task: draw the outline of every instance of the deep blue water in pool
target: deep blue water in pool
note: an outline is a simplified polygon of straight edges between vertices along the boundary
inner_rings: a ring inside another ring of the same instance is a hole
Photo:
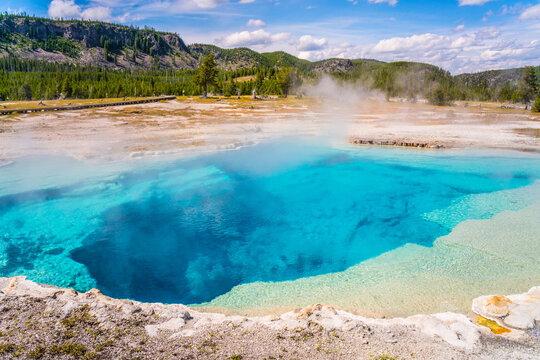
[[[389,149],[352,148],[338,149],[305,143],[274,142],[234,151],[165,162],[144,162],[134,169],[87,164],[64,158],[28,158],[0,168],[0,276],[27,275],[32,279],[85,290],[95,286],[110,296],[160,302],[201,303],[225,293],[238,284],[260,281],[280,281],[340,271],[409,242],[430,246],[436,238],[450,232],[457,219],[490,217],[492,212],[473,210],[453,215],[451,220],[434,221],[425,215],[474,194],[487,193],[529,185],[539,177],[540,167],[537,158],[498,157]]]

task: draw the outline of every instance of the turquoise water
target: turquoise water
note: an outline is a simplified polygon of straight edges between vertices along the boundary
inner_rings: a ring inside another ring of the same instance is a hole
[[[195,158],[111,164],[86,163],[59,157],[25,158],[0,168],[0,276],[26,275],[36,281],[72,287],[83,292],[95,286],[109,296],[139,300],[193,304],[206,302],[226,293],[236,286],[258,281],[271,282],[296,279],[342,271],[409,243],[430,247],[437,238],[449,234],[456,225],[468,219],[486,219],[502,211],[522,208],[526,202],[488,202],[481,195],[532,185],[540,176],[539,157],[510,155],[498,156],[459,152],[437,152],[359,147],[338,149],[313,143],[280,141]]]

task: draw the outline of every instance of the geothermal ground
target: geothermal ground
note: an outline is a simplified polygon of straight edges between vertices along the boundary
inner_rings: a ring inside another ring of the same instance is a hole
[[[177,100],[143,105],[89,109],[91,110],[23,114],[0,117],[0,159],[4,162],[20,156],[42,154],[66,154],[81,159],[103,158],[113,160],[161,154],[177,154],[231,149],[263,140],[285,136],[320,136],[340,142],[355,139],[364,141],[432,144],[447,147],[472,147],[540,152],[540,116],[524,110],[501,108],[502,104],[482,103],[459,103],[451,107],[437,107],[424,104],[409,104],[398,101],[388,102],[376,99],[355,97],[346,101],[340,101],[313,97],[301,99],[269,99],[265,100],[235,99],[209,99],[181,98]],[[23,108],[32,104],[16,104]]]
[[[527,295],[533,306],[524,310],[504,297],[488,298],[481,304],[475,302],[475,312],[493,320],[489,321],[472,313],[425,315],[392,319],[368,319],[326,306],[317,305],[276,316],[258,317],[229,316],[203,312],[180,305],[147,304],[108,298],[93,290],[84,294],[34,283],[18,278],[2,278],[0,282],[0,358],[16,358],[232,359],[540,359],[538,289]],[[321,137],[340,144],[356,140],[385,144],[424,144],[447,148],[475,148],[540,152],[540,116],[518,109],[503,109],[500,104],[472,103],[443,107],[355,97],[344,102],[313,97],[301,99],[204,99],[186,98],[153,104],[40,114],[29,114],[0,117],[0,165],[22,156],[49,154],[69,155],[81,159],[112,161],[162,155],[181,155],[231,149],[283,136]],[[504,321],[513,316],[510,326]]]
[[[328,306],[316,305],[277,316],[251,318],[199,312],[181,305],[148,304],[108,298],[95,289],[81,295],[72,290],[39,285],[21,277],[13,278],[0,278],[0,358],[54,359],[58,358],[109,359],[374,359],[382,360],[429,359],[445,360],[472,359],[538,359],[540,344],[537,327],[526,331],[504,329],[493,322],[488,326],[502,335],[496,335],[486,327],[480,326],[464,315],[450,313],[431,315],[419,315],[404,319],[379,320],[360,317]],[[538,288],[531,290],[531,294],[520,295],[524,302],[536,301],[538,307]],[[498,310],[503,310],[506,305],[501,295]],[[487,308],[480,299],[480,308]],[[513,308],[521,313],[522,309]]]

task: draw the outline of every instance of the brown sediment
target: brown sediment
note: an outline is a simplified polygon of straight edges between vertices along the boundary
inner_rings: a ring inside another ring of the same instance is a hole
[[[536,138],[540,138],[540,129],[538,128],[522,128],[518,129],[513,130],[518,134],[523,135]]]
[[[443,144],[438,143],[420,142],[415,142],[396,140],[375,140],[377,139],[372,140],[368,139],[353,138],[349,141],[353,144],[358,145],[390,146],[399,147],[427,148],[428,149],[442,149],[450,147]]]

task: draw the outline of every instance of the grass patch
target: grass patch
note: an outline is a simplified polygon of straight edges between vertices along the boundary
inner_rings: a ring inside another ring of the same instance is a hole
[[[36,348],[28,353],[28,357],[31,359],[38,359],[42,358],[45,354],[46,353],[46,349],[44,346],[40,345],[39,344]]]
[[[70,329],[78,325],[87,324],[91,325],[95,323],[95,316],[90,314],[88,305],[85,304],[78,309],[74,311],[70,316],[61,320],[61,324],[67,329]]]
[[[17,350],[17,346],[15,344],[9,343],[0,343],[0,354],[6,354],[15,352]]]
[[[52,345],[49,351],[53,354],[57,354],[57,355],[61,354],[70,355],[74,357],[82,357],[87,351],[87,349],[81,344],[80,344],[73,342],[67,342],[61,345]]]

